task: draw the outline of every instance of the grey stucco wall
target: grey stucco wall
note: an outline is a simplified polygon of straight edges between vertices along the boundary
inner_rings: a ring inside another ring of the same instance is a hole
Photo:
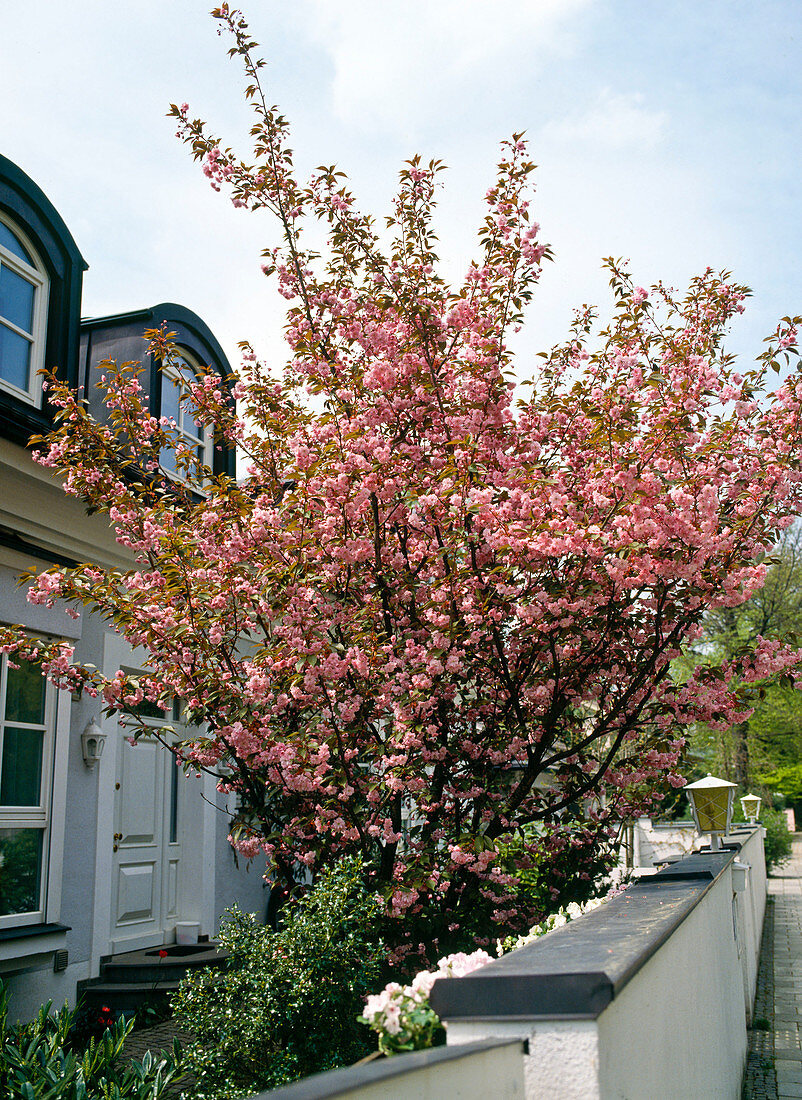
[[[71,706],[70,736],[64,847],[65,863],[62,879],[62,920],[72,928],[68,936],[68,949],[71,962],[82,962],[90,959],[94,916],[92,903],[95,893],[95,869],[97,834],[99,767],[89,768],[83,763],[80,734],[91,720],[100,721],[101,702],[85,695],[73,699]],[[83,635],[76,645],[76,659],[103,667],[104,631],[100,621],[90,616],[85,616]],[[108,822],[109,845],[113,832],[112,823]]]
[[[56,601],[52,609],[29,603],[27,599],[28,584],[20,583],[20,572],[0,564],[0,622],[11,624],[20,624],[32,631],[56,636],[75,641],[81,637],[83,616],[75,621],[65,613],[67,605],[64,601]],[[47,569],[47,563],[41,562],[41,570]]]
[[[256,913],[260,923],[264,922],[269,892],[269,888],[264,881],[265,857],[256,857],[249,861],[240,856],[235,860],[235,854],[227,839],[229,817],[221,811],[216,832],[215,912],[218,923],[224,911],[235,903],[243,911]],[[217,794],[218,806],[225,807],[226,795]]]

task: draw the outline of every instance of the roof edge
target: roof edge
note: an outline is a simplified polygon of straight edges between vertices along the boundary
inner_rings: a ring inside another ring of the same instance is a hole
[[[42,189],[16,164],[0,153],[0,176],[37,208],[43,218],[67,252],[72,261],[80,265],[83,271],[88,270],[89,265],[82,255],[69,229],[61,216]]]

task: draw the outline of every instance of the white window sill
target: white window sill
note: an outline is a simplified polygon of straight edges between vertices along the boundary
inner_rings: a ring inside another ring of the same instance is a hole
[[[33,956],[45,955],[63,948],[66,944],[66,935],[71,927],[58,923],[47,923],[43,924],[0,928],[0,971],[15,969],[20,961],[29,959]]]

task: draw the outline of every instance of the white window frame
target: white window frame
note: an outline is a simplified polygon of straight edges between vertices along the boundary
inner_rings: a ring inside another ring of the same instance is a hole
[[[4,213],[0,211],[0,219],[35,261],[34,267],[0,244],[0,267],[4,266],[35,286],[32,333],[26,332],[0,314],[0,323],[11,331],[29,340],[31,345],[29,365],[29,387],[25,391],[0,375],[0,389],[7,391],[20,400],[39,408],[42,402],[42,379],[38,372],[44,367],[49,293],[49,280],[39,254],[22,228]]]
[[[208,425],[199,426],[202,434],[197,436],[186,431],[183,426],[185,412],[187,408],[187,401],[183,400],[179,402],[179,416],[176,422],[177,442],[186,445],[192,444],[193,451],[198,446],[202,447],[202,464],[211,468],[213,463],[213,433]],[[165,364],[161,366],[160,379],[161,392],[160,401],[162,411],[161,415],[164,416],[164,401],[165,385],[170,384],[174,385],[181,391],[187,392],[184,384],[188,380],[178,367],[171,364]],[[197,359],[188,349],[180,346],[175,349],[176,355],[195,375],[198,380],[202,377]],[[187,482],[180,470],[167,470],[168,476],[182,483]]]
[[[57,920],[60,913],[61,876],[66,789],[70,695],[45,681],[44,729],[39,807],[0,806],[0,829],[36,828],[43,833],[39,889],[39,907],[27,912],[0,915],[0,929],[49,923]],[[5,714],[8,656],[0,653],[0,761],[2,752],[2,735],[5,725]],[[25,728],[25,723],[9,722],[8,726]],[[41,728],[36,725],[28,728]]]

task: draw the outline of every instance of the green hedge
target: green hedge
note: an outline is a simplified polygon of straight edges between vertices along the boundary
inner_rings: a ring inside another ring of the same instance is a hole
[[[228,912],[218,939],[229,954],[225,969],[200,971],[183,980],[174,1004],[176,1018],[197,1037],[184,1051],[185,1065],[198,1081],[191,1092],[192,1100],[233,1100],[310,1074],[352,1063],[375,1049],[370,1033],[356,1021],[363,1009],[365,997],[378,987],[384,955],[377,931],[383,907],[381,899],[364,891],[359,859],[349,859],[324,875],[302,900],[287,905],[280,931],[259,925],[253,916],[234,909]]]

